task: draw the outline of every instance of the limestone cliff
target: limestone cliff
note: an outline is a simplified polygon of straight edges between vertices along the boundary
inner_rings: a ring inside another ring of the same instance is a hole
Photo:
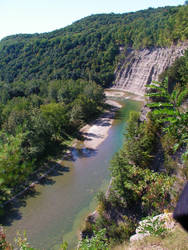
[[[115,72],[115,83],[113,88],[126,91],[140,95],[144,95],[145,91],[145,85],[150,84],[152,80],[158,80],[158,76],[175,61],[176,58],[182,56],[186,48],[188,48],[188,41],[177,45],[173,45],[167,48],[147,48],[139,50],[127,49],[125,52],[123,48],[119,48],[123,56],[124,53],[124,58],[118,66]]]

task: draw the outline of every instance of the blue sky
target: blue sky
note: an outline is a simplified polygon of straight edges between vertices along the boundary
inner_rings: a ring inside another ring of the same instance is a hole
[[[0,34],[0,39],[6,36],[14,34],[23,33],[35,33],[48,32],[60,28],[64,27],[70,24],[79,19],[92,14],[103,13],[122,13],[144,9],[151,7],[168,6],[182,5],[186,1],[182,0],[91,0],[31,0],[0,0],[0,21],[1,25]]]

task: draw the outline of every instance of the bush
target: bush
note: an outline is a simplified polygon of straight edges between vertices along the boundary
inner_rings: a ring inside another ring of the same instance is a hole
[[[79,250],[109,250],[108,243],[108,241],[105,235],[106,234],[106,230],[104,229],[100,230],[98,232],[94,231],[94,235],[91,239],[87,238],[80,241],[79,248]]]

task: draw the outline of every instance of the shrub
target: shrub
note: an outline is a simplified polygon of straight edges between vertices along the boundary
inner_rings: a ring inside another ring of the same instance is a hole
[[[91,239],[87,238],[80,241],[79,250],[109,250],[108,243],[107,239],[105,235],[106,234],[106,230],[104,229],[102,229],[98,231],[99,232],[94,231],[94,235]]]

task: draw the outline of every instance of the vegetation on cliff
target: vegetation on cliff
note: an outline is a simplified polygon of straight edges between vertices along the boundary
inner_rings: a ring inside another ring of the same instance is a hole
[[[161,75],[162,82],[156,82],[148,86],[148,91],[149,101],[147,105],[151,108],[146,120],[140,122],[140,113],[131,113],[128,125],[123,148],[114,157],[111,164],[112,182],[108,196],[105,196],[102,192],[98,197],[99,203],[97,211],[99,215],[94,219],[88,217],[83,235],[91,237],[93,234],[93,230],[97,231],[105,228],[109,246],[113,246],[129,239],[130,235],[134,233],[140,219],[145,216],[163,213],[165,209],[172,211],[175,205],[184,183],[188,176],[187,172],[188,152],[187,144],[188,138],[188,120],[187,103],[188,93],[187,89],[188,61],[188,50],[182,58],[176,60],[172,66]]]

